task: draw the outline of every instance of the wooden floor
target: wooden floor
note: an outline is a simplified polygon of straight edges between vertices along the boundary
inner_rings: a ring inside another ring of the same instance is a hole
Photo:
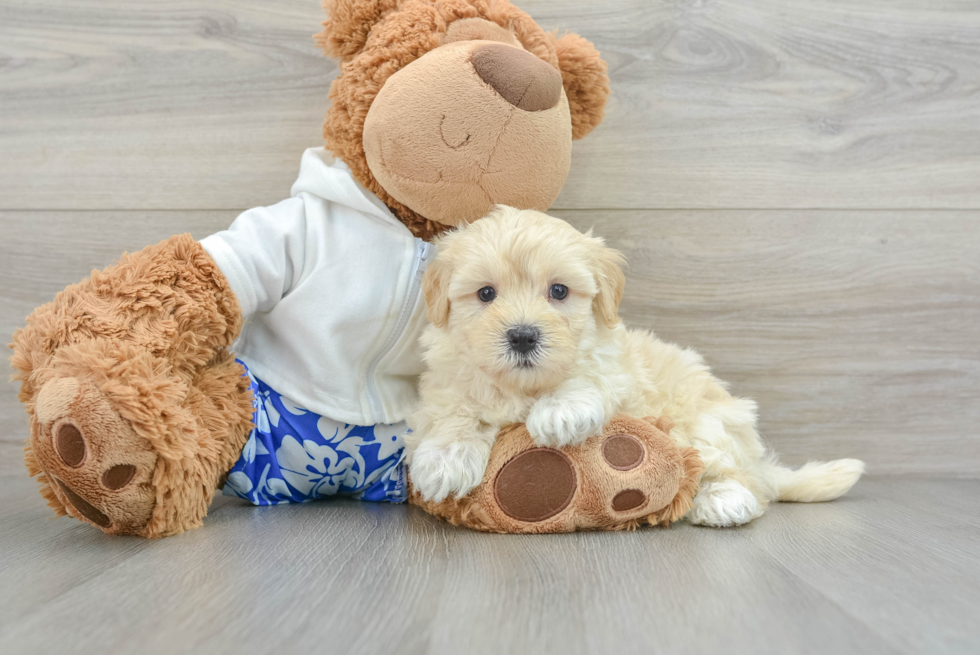
[[[66,518],[51,521],[20,460],[28,425],[12,384],[0,387],[0,652],[7,653],[550,653],[979,653],[980,649],[980,69],[980,2],[960,0],[514,0],[549,30],[576,30],[596,44],[608,62],[613,89],[604,124],[573,148],[572,171],[553,213],[605,237],[631,261],[622,312],[629,323],[700,351],[735,393],[758,400],[762,433],[788,463],[831,457],[862,457],[873,475],[841,501],[817,506],[780,506],[751,526],[724,532],[682,525],[666,531],[530,538],[489,536],[456,530],[408,508],[340,502],[260,510],[219,499],[203,530],[157,542],[110,537]],[[0,0],[0,335],[10,335],[31,310],[96,267],[180,231],[199,238],[226,227],[240,211],[286,198],[304,148],[317,145],[335,63],[319,55],[311,38],[323,17],[317,0]]]
[[[740,529],[718,530],[684,525],[633,532],[543,536],[487,535],[453,528],[409,507],[342,501],[257,509],[235,500],[220,498],[201,530],[158,541],[103,536],[98,530],[66,518],[51,520],[32,483],[21,476],[0,479],[0,653],[323,653],[476,654],[487,653],[575,654],[728,653],[778,654],[980,653],[980,481],[889,477],[865,480],[846,498],[822,505],[779,505],[758,521]]]

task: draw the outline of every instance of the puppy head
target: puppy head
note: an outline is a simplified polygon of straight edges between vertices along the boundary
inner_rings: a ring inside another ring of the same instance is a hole
[[[611,328],[619,323],[618,308],[625,282],[621,254],[605,246],[602,240],[578,232],[566,222],[535,211],[498,206],[488,216],[438,239],[439,254],[426,272],[423,282],[429,320],[446,333],[454,355],[467,364],[478,368],[502,386],[525,391],[542,391],[554,387],[571,374],[580,355],[595,343],[596,329]]]

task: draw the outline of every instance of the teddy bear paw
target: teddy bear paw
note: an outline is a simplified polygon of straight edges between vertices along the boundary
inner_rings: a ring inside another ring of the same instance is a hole
[[[442,494],[430,490],[425,509],[454,523],[488,531],[522,533],[566,532],[582,529],[620,529],[647,524],[666,524],[679,519],[690,509],[692,498],[697,490],[702,465],[695,449],[678,447],[667,434],[671,427],[669,420],[647,420],[620,416],[613,418],[601,433],[588,439],[581,446],[558,449],[539,446],[532,438],[528,426],[516,426],[501,433],[492,449],[483,482],[468,497],[442,503],[431,501]],[[427,462],[418,470],[415,461],[411,472],[416,491],[430,484]]]
[[[130,425],[119,416],[107,399],[93,384],[68,376],[46,381],[37,396],[30,445],[34,462],[45,475],[55,497],[72,517],[91,523],[109,534],[128,534],[136,532],[149,520],[155,501],[152,480],[157,458],[146,441],[137,436]]]

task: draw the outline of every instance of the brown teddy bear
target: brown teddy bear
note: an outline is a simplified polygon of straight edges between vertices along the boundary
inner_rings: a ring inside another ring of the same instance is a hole
[[[571,140],[585,135],[600,122],[609,87],[604,64],[591,44],[574,34],[557,38],[505,0],[326,0],[328,18],[317,41],[342,63],[324,128],[327,149],[307,150],[289,200],[243,213],[228,230],[198,242],[182,234],[137,252],[69,287],[34,312],[14,336],[12,361],[31,428],[25,462],[54,511],[92,523],[107,533],[161,537],[199,527],[217,487],[263,505],[345,493],[370,500],[404,500],[411,495],[401,462],[401,441],[421,364],[415,343],[425,319],[419,281],[431,254],[430,237],[462,221],[476,220],[497,203],[544,210],[555,200],[569,169]],[[644,471],[666,476],[633,511],[598,519],[587,501],[600,486],[595,447],[557,455],[573,464],[576,500],[541,524],[521,511],[501,488],[513,466],[504,464],[494,488],[502,515],[493,508],[489,486],[472,499],[472,511],[430,506],[428,510],[483,529],[510,530],[621,527],[646,515],[656,522],[678,518],[693,492],[697,468],[690,453],[671,452],[646,423],[624,423],[620,431],[641,446]],[[527,444],[508,434],[499,446],[508,458]]]

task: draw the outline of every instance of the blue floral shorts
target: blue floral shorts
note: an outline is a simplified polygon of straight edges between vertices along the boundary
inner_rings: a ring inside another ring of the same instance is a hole
[[[403,503],[407,495],[407,474],[404,462],[404,436],[411,431],[404,422],[392,425],[356,426],[335,421],[300,407],[253,376],[244,363],[237,359],[250,379],[253,396],[253,429],[239,459],[231,470],[223,490],[224,494],[243,498],[258,506],[307,501],[334,495],[344,495],[370,501]]]

